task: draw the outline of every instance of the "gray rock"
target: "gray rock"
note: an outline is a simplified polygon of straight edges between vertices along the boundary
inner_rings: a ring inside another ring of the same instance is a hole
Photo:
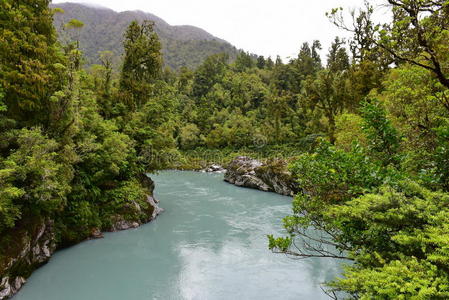
[[[137,222],[135,221],[131,221],[123,220],[123,219],[115,222],[112,226],[111,231],[116,231],[127,230],[132,228],[136,228],[140,226],[141,225]]]
[[[164,211],[164,209],[158,206],[159,200],[156,199],[152,196],[147,196],[147,201],[154,209],[151,217],[153,218],[151,219],[155,219],[158,215]]]
[[[234,159],[227,167],[224,180],[232,184],[239,186],[253,188],[265,191],[275,192],[282,195],[292,196],[301,190],[300,189],[287,168],[287,162],[280,160],[271,160],[266,163],[244,156],[239,156]]]
[[[2,279],[0,283],[0,300],[7,299],[11,297],[18,292],[23,285],[26,281],[23,277],[18,276],[18,277],[13,278],[7,277],[2,278]]]
[[[24,277],[28,276],[30,271],[34,270],[41,265],[47,262],[56,249],[56,244],[54,228],[52,220],[37,219],[29,223],[29,228],[18,230],[15,233],[17,241],[14,245],[11,245],[11,249],[1,249],[10,252],[14,249],[15,254],[10,255],[3,263],[3,267],[0,271],[0,299],[7,299],[13,296],[23,285],[26,281]],[[10,274],[11,269],[15,270],[12,277]]]
[[[226,171],[227,170],[220,165],[216,164],[213,164],[208,167],[202,170],[200,170],[200,172],[215,173],[225,173]]]
[[[9,281],[9,277],[3,277],[0,283],[0,299],[5,299],[13,294],[11,290],[11,285]]]
[[[104,237],[104,236],[100,229],[98,228],[93,228],[91,232],[91,236],[90,239],[99,239]]]

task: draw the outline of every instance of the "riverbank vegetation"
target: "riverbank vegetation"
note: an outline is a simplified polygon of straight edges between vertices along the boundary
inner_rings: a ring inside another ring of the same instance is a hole
[[[290,167],[305,192],[296,196],[293,205],[293,214],[284,219],[284,225],[290,236],[282,238],[269,236],[270,249],[297,257],[332,257],[350,260],[341,277],[327,284],[329,296],[336,298],[342,290],[346,298],[363,299],[445,299],[449,297],[448,248],[449,233],[447,228],[449,197],[448,175],[449,111],[448,101],[449,57],[447,53],[449,32],[448,3],[444,1],[387,1],[393,13],[393,22],[383,25],[376,25],[371,18],[374,9],[369,5],[354,14],[354,28],[347,28],[338,9],[328,15],[339,26],[353,31],[354,37],[350,44],[353,54],[350,69],[355,70],[358,78],[348,82],[353,89],[365,92],[357,96],[358,102],[354,111],[347,108],[336,116],[335,131],[330,128],[328,141],[321,141],[314,151],[301,155]],[[310,227],[326,232],[319,240],[310,235]]]
[[[163,68],[160,43],[151,22],[132,22],[125,33],[123,62],[120,72],[114,71],[111,52],[103,51],[97,55],[102,64],[85,67],[77,38],[84,28],[81,22],[73,19],[64,25],[65,41],[58,41],[52,22],[52,15],[65,13],[59,9],[49,10],[49,0],[19,1],[6,0],[0,3],[0,248],[7,249],[14,228],[27,225],[27,219],[54,219],[58,245],[68,245],[89,237],[94,229],[106,230],[119,218],[130,220],[146,219],[141,211],[131,209],[137,204],[146,209],[145,196],[150,189],[142,178],[144,173],[172,167],[192,169],[204,167],[204,162],[228,161],[236,154],[264,157],[296,157],[290,168],[304,191],[293,201],[293,215],[284,219],[290,237],[270,237],[270,249],[298,257],[337,257],[352,260],[340,278],[328,284],[330,296],[342,290],[352,298],[412,298],[433,299],[449,297],[448,257],[449,179],[449,4],[445,1],[385,1],[394,16],[390,23],[377,25],[372,18],[374,10],[369,3],[353,13],[352,27],[347,27],[340,8],[328,13],[331,22],[355,35],[349,41],[336,37],[323,63],[320,41],[304,42],[297,56],[287,62],[241,52],[233,62],[225,54],[209,56],[195,71],[183,67],[177,72]],[[307,233],[311,226],[327,233],[321,240],[311,240]],[[0,259],[6,259],[2,250]]]

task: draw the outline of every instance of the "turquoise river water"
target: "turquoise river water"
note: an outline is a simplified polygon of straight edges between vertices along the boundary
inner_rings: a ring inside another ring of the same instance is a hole
[[[136,229],[108,234],[102,239],[87,241],[56,253],[46,265],[35,271],[21,291],[15,296],[14,300],[92,300],[195,299],[207,300],[224,299],[237,300],[256,299],[330,299],[320,290],[320,283],[333,278],[339,271],[338,261],[324,259],[293,260],[283,255],[271,253],[267,247],[267,234],[282,235],[281,218],[290,213],[291,198],[250,189],[236,187],[222,181],[224,175],[174,171],[165,171],[151,177],[156,183],[155,195],[160,201],[160,206],[166,210],[155,221]]]

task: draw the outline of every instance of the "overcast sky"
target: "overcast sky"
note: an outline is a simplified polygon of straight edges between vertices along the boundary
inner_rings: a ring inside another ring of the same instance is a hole
[[[346,33],[339,30],[327,20],[324,13],[336,7],[342,7],[347,10],[363,5],[363,0],[223,0],[219,1],[207,0],[73,0],[68,2],[89,3],[99,5],[110,8],[116,11],[140,10],[154,14],[163,19],[172,25],[193,25],[201,28],[218,37],[226,40],[238,48],[261,55],[274,57],[279,54],[283,59],[297,56],[301,43],[318,39],[322,42],[325,54],[331,42],[336,35],[344,37]],[[69,1],[53,0],[54,4]]]

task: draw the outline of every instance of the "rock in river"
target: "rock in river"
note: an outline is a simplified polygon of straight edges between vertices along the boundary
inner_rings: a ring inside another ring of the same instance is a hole
[[[240,186],[258,189],[264,191],[269,191],[288,196],[292,196],[301,190],[288,170],[286,161],[281,159],[274,159],[264,162],[244,156],[239,156],[234,159],[227,167],[224,180],[235,185]]]

